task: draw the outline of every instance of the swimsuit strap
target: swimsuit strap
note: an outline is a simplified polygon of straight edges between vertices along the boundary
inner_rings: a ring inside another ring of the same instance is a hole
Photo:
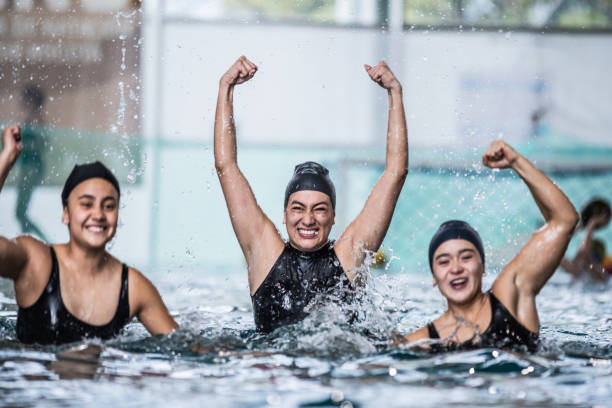
[[[434,339],[439,339],[440,337],[438,332],[436,328],[435,327],[433,322],[431,322],[427,324],[428,334],[429,334],[429,338]]]

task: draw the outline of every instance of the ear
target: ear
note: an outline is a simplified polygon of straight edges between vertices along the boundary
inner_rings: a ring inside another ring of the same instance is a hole
[[[63,210],[62,217],[61,219],[63,224],[68,225],[69,223],[69,215],[67,205]]]
[[[286,224],[286,208],[283,212],[283,224],[287,225]]]
[[[432,286],[434,287],[438,286],[436,285],[438,284],[436,279],[434,277],[432,281]]]

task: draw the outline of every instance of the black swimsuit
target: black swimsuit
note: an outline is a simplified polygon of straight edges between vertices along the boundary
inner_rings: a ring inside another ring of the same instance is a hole
[[[483,333],[479,335],[477,341],[469,340],[460,344],[454,344],[448,347],[440,347],[440,345],[433,345],[432,350],[439,351],[443,349],[454,349],[458,348],[463,349],[487,347],[504,348],[522,346],[526,346],[528,350],[532,352],[537,349],[539,336],[537,333],[532,332],[526,328],[514,318],[502,303],[489,291],[489,295],[491,306],[491,321],[488,327]],[[432,321],[427,326],[429,337],[433,339],[439,339],[440,337]]]
[[[128,267],[124,264],[122,269],[121,286],[118,304],[115,314],[110,322],[99,326],[86,323],[77,318],[68,311],[63,302],[61,297],[59,267],[55,252],[51,246],[52,267],[49,281],[39,298],[32,306],[25,308],[19,307],[16,330],[18,339],[23,343],[54,344],[60,344],[79,341],[85,338],[91,338],[108,339],[117,335],[123,326],[129,322],[130,318],[128,291]]]
[[[318,295],[327,294],[339,297],[340,301],[345,301],[351,287],[348,279],[333,248],[333,243],[329,242],[322,248],[313,252],[303,252],[294,248],[288,243],[263,282],[252,297],[255,322],[258,331],[270,332],[278,327],[298,322],[309,314],[304,308]]]

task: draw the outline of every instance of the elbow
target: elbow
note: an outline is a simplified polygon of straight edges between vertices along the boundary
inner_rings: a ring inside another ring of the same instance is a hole
[[[572,206],[571,210],[560,219],[559,223],[560,227],[570,235],[574,235],[573,234],[580,220],[580,216],[579,215],[573,206]]]
[[[385,172],[398,182],[402,183],[406,180],[408,173],[408,169],[407,165],[405,166],[399,166],[395,168],[387,168]]]

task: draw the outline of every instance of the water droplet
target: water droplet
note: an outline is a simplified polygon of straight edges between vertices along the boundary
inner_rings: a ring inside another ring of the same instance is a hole
[[[339,403],[344,399],[344,393],[340,390],[334,390],[331,395],[332,402]]]

